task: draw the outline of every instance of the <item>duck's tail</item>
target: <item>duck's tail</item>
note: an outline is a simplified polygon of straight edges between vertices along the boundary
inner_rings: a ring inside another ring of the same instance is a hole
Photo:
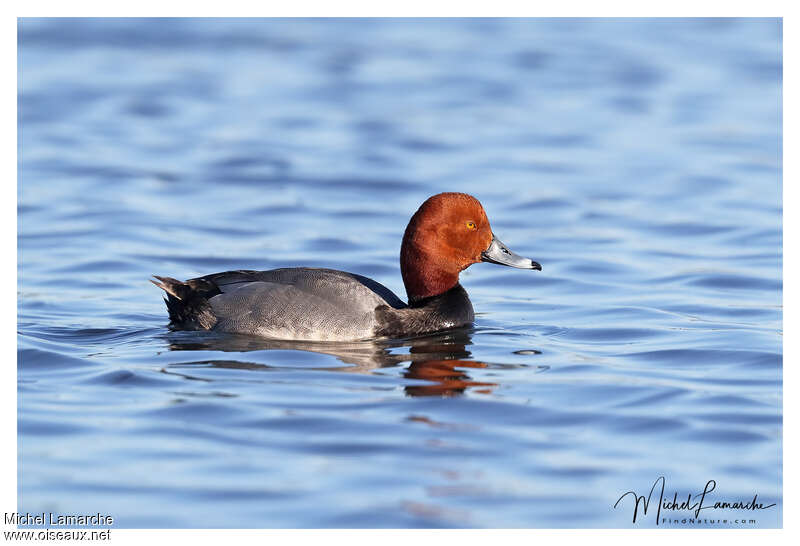
[[[217,319],[209,302],[208,298],[219,293],[218,288],[215,294],[209,294],[209,290],[205,287],[195,286],[197,282],[188,281],[184,282],[173,278],[153,275],[156,280],[149,280],[154,284],[166,292],[167,296],[164,300],[168,310],[171,326],[182,329],[209,330],[216,324]]]

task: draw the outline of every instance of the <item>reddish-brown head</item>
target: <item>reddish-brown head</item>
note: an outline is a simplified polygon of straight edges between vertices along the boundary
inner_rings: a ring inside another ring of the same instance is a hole
[[[493,236],[488,219],[479,201],[470,195],[462,193],[441,193],[431,197],[423,203],[411,219],[405,232],[401,249],[401,272],[410,303],[443,293],[457,284],[460,272],[472,264],[482,261],[482,254],[492,244]]]

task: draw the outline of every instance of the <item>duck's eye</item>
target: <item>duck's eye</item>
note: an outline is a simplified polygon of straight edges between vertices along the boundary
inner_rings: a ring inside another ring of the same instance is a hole
[[[466,224],[467,228],[471,230],[475,230],[477,227],[475,223],[476,222],[468,221]]]

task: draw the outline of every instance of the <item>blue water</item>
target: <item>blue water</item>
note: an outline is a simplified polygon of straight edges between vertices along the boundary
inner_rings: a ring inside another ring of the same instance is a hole
[[[119,527],[655,527],[654,507],[634,525],[631,497],[613,505],[628,490],[646,495],[659,475],[666,479],[665,497],[696,495],[713,479],[712,500],[778,503],[760,511],[704,510],[706,522],[659,527],[774,527],[782,525],[782,379],[781,22],[775,20],[21,20],[19,27],[18,511],[110,514]],[[151,273],[183,278],[238,268],[263,269],[302,265],[344,269],[374,278],[405,298],[397,260],[407,219],[427,196],[444,190],[471,192],[483,202],[496,234],[514,250],[543,264],[542,273],[478,264],[461,274],[477,313],[474,328],[416,340],[319,346],[168,330],[161,292],[147,281]]]

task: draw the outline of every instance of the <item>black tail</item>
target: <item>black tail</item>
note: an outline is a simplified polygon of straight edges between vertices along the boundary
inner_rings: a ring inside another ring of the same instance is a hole
[[[209,330],[216,324],[217,320],[207,299],[222,292],[214,283],[203,279],[194,279],[184,282],[168,277],[154,276],[158,281],[151,280],[151,282],[166,292],[167,296],[164,300],[167,305],[171,326],[184,329]]]

